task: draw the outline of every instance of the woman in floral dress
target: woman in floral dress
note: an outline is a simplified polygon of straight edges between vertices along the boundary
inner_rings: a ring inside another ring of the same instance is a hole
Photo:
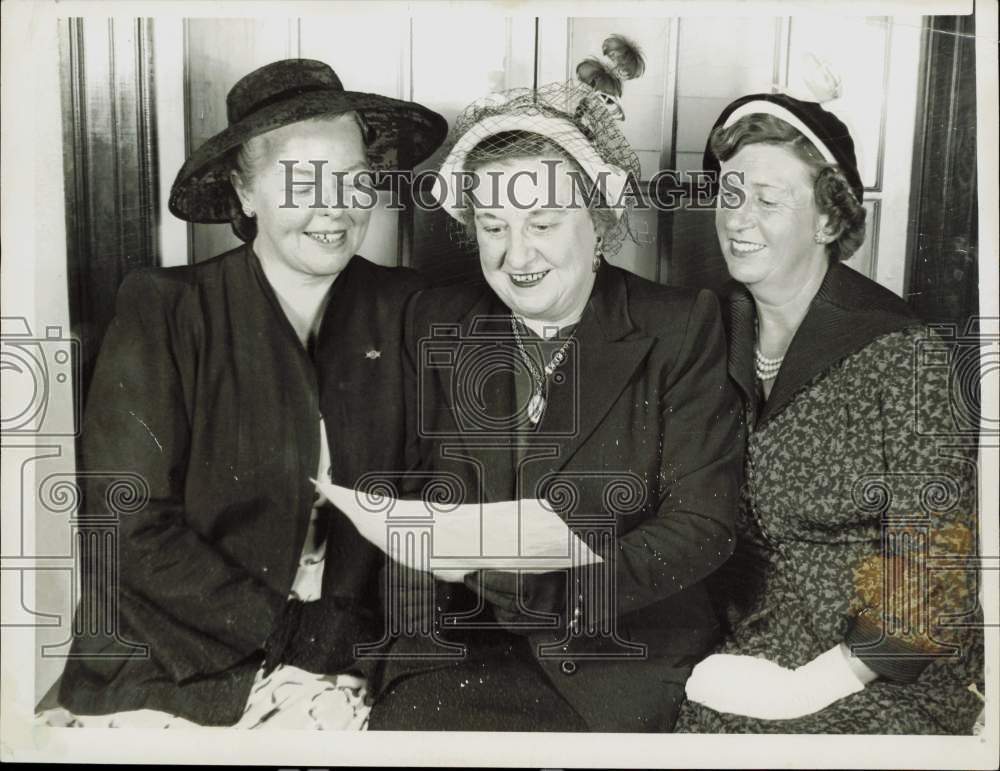
[[[737,99],[720,116],[706,150],[706,168],[720,168],[723,181],[716,222],[720,244],[734,282],[728,294],[727,329],[730,345],[730,374],[743,394],[748,428],[747,465],[737,555],[717,576],[716,586],[730,629],[723,645],[694,669],[677,729],[684,732],[777,733],[968,734],[982,708],[983,665],[976,578],[976,441],[955,422],[943,339],[933,337],[897,296],[842,263],[864,243],[863,188],[849,131],[822,106],[781,95],[757,94]],[[742,186],[726,175],[741,171]]]

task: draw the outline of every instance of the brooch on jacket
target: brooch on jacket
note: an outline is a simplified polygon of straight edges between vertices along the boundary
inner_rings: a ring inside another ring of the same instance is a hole
[[[370,349],[365,354],[366,358],[370,360],[375,360],[381,358],[381,352],[376,349]]]

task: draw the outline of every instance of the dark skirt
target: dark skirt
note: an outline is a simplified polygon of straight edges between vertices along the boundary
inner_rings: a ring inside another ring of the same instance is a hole
[[[546,731],[561,732],[586,731],[587,727],[582,718],[555,689],[533,655],[527,638],[497,631],[469,646],[469,654],[465,659],[445,667],[409,673],[393,681],[376,700],[369,715],[368,730],[499,731]]]

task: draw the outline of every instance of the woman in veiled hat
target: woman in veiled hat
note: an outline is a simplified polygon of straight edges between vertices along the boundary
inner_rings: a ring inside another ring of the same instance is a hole
[[[90,390],[83,428],[84,524],[116,518],[117,554],[85,553],[84,575],[113,575],[113,582],[85,582],[76,635],[57,698],[77,725],[219,725],[341,728],[361,721],[361,670],[352,656],[354,644],[379,637],[378,570],[382,556],[316,495],[312,477],[351,485],[367,470],[399,469],[403,427],[399,345],[402,304],[421,283],[411,271],[379,267],[358,255],[371,215],[334,184],[334,173],[409,166],[429,156],[445,137],[444,118],[417,104],[345,90],[333,69],[319,61],[293,59],[269,64],[241,78],[227,96],[229,126],[194,152],[177,175],[170,198],[170,211],[191,222],[229,222],[246,244],[213,259],[185,267],[135,271],[123,282]],[[140,480],[133,510],[118,517],[107,501],[117,474]]]
[[[726,375],[724,330],[713,294],[658,285],[607,262],[626,231],[623,192],[639,163],[600,94],[580,83],[509,92],[475,102],[458,119],[436,192],[449,214],[477,240],[482,282],[419,292],[412,299],[406,322],[409,459],[415,471],[455,484],[466,504],[524,501],[521,516],[531,516],[534,499],[545,499],[604,562],[541,571],[486,569],[476,554],[435,575],[402,570],[391,604],[407,613],[373,689],[370,729],[534,731],[669,731],[691,666],[714,644],[716,624],[702,579],[730,556],[742,444],[738,401]]]
[[[865,232],[864,192],[847,126],[819,104],[782,94],[756,94],[737,99],[720,115],[706,148],[706,168],[744,175],[740,196],[720,197],[716,220],[719,242],[732,278],[727,307],[731,375],[743,397],[749,436],[737,555],[715,578],[730,628],[723,646],[694,669],[678,729],[689,732],[960,734],[972,732],[983,686],[982,636],[976,631],[977,604],[975,436],[964,437],[952,413],[948,365],[947,347],[926,330],[901,298],[843,264],[863,243]]]

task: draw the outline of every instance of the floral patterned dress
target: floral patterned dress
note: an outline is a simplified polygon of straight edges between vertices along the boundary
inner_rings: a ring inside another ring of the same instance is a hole
[[[752,366],[754,306],[746,289],[737,289],[730,302],[730,372],[744,392],[748,427],[747,463],[741,517],[741,541],[736,555],[715,577],[716,589],[730,629],[718,653],[753,655],[795,669],[845,640],[879,677],[860,691],[813,714],[792,720],[764,720],[715,711],[690,701],[683,706],[677,732],[740,733],[970,734],[983,705],[983,658],[976,568],[976,436],[958,421],[947,341],[912,319],[901,299],[840,264],[833,265],[792,343],[768,400],[761,401]]]

